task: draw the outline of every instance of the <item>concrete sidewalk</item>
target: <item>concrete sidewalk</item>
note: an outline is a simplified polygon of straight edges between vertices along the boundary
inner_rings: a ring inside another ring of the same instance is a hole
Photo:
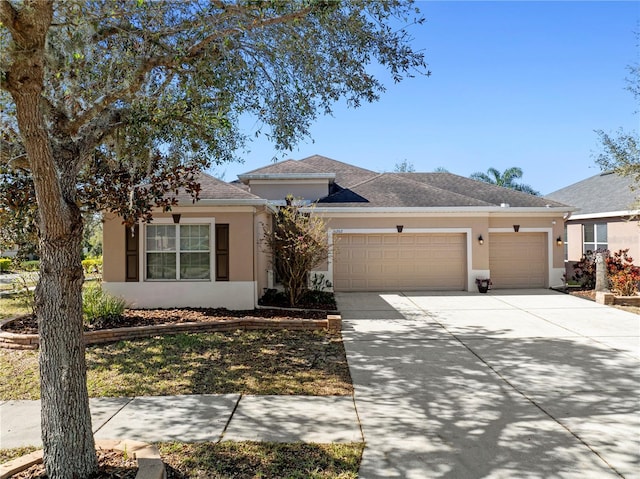
[[[227,395],[202,395],[124,398],[90,398],[93,429],[97,439],[123,438],[146,442],[173,441],[193,442],[244,441],[339,443],[362,442],[362,436],[352,396],[313,397],[309,396],[251,396],[231,394]],[[40,401],[5,401],[0,403],[0,448],[41,445],[40,428]]]

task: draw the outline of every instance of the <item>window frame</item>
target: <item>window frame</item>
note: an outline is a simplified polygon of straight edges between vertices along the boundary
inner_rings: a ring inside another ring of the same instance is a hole
[[[141,256],[142,260],[141,269],[143,273],[143,281],[148,282],[211,282],[215,281],[215,238],[213,233],[215,230],[215,220],[212,218],[186,218],[182,217],[179,223],[174,223],[172,218],[156,218],[150,223],[144,225],[143,232],[140,239],[142,248]],[[209,257],[209,265],[208,278],[180,278],[180,256],[184,253],[191,253],[195,252],[190,250],[182,251],[180,247],[180,227],[185,225],[194,226],[207,226],[209,230],[209,246],[208,250],[201,250],[197,252],[208,253]],[[175,253],[176,265],[176,273],[175,278],[148,278],[148,253],[159,253],[154,250],[148,250],[147,246],[148,230],[149,226],[172,226],[176,229],[175,242],[175,249],[166,253]]]
[[[599,250],[607,250],[609,246],[608,237],[608,223],[604,222],[598,223],[586,223],[582,225],[582,251],[584,255],[589,251],[595,252]],[[587,241],[586,238],[587,227],[593,227],[593,241]],[[598,241],[599,231],[604,228],[605,232],[606,240],[604,241]],[[587,248],[586,244],[593,245],[593,248]]]

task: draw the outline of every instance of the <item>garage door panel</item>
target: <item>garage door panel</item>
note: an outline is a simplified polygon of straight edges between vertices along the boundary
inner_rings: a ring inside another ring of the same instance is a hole
[[[547,257],[547,233],[490,233],[489,238],[491,279],[494,288],[540,288],[547,287]]]
[[[418,234],[402,233],[400,234],[342,234],[336,238],[336,250],[334,258],[334,287],[338,291],[427,290],[464,290],[466,285],[466,236],[462,234]]]

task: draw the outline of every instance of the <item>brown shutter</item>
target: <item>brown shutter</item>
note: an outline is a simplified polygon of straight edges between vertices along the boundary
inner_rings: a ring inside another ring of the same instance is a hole
[[[135,225],[133,229],[129,227],[125,227],[126,260],[126,282],[139,282],[139,225]]]
[[[215,224],[215,250],[216,272],[216,281],[229,281],[229,224]]]

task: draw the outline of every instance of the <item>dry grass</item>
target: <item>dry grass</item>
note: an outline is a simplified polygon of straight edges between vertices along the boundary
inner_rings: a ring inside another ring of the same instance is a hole
[[[323,331],[237,331],[232,333],[182,334],[87,347],[88,386],[90,397],[148,396],[186,394],[212,394],[233,393],[291,395],[347,395],[353,392],[344,350],[340,337]],[[37,351],[0,350],[0,399],[39,399]]]
[[[359,465],[362,458],[363,444],[328,444],[233,442],[223,442],[218,444],[208,443],[185,444],[181,443],[163,443],[159,445],[161,456],[167,467],[168,479],[205,478],[217,479],[228,478],[247,478],[278,479],[282,478],[319,479],[329,478],[340,479],[357,479]]]

